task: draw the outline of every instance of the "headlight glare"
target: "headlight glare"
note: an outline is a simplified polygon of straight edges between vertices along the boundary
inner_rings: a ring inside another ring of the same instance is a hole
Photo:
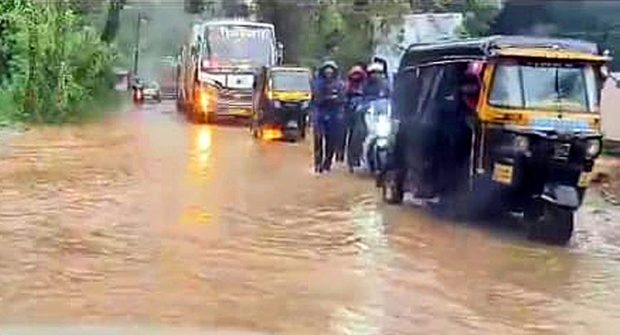
[[[593,158],[599,155],[601,152],[602,147],[600,139],[589,139],[586,144],[586,154],[587,158]]]
[[[376,125],[376,135],[379,137],[387,137],[390,135],[391,129],[391,123],[389,118],[383,115],[378,117]]]
[[[526,152],[529,150],[529,146],[530,142],[528,137],[521,135],[514,135],[513,141],[513,145],[516,151],[521,152]]]

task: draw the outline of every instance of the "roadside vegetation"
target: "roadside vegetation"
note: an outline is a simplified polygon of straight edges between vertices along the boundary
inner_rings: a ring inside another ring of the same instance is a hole
[[[0,123],[20,122],[29,123],[59,123],[77,121],[88,115],[93,116],[92,107],[98,99],[109,98],[114,78],[113,67],[117,54],[112,46],[108,44],[109,24],[105,24],[103,34],[95,27],[91,25],[92,19],[88,14],[88,10],[74,5],[69,1],[42,2],[27,0],[1,0],[0,5]],[[98,1],[91,1],[91,5],[95,5]]]

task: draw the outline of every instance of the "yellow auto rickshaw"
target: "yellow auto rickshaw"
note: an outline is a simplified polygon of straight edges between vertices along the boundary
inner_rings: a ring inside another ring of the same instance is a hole
[[[255,83],[255,94],[253,104],[253,115],[251,125],[251,131],[255,137],[269,139],[281,139],[295,141],[305,138],[306,132],[309,106],[311,98],[311,72],[308,68],[287,66],[280,66],[276,67],[264,67],[257,77]]]
[[[589,182],[595,160],[601,152],[601,124],[599,106],[601,88],[607,74],[606,65],[611,59],[594,44],[579,40],[505,36],[496,36],[462,41],[412,46],[404,53],[395,81],[393,92],[393,114],[399,125],[388,168],[380,175],[384,201],[391,203],[401,203],[404,192],[412,192],[415,197],[429,199],[432,207],[451,214],[485,216],[511,212],[523,214],[529,237],[562,244],[566,243],[572,236],[574,212],[580,207]]]

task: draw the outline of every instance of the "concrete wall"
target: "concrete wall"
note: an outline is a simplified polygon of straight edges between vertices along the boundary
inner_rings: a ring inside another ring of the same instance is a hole
[[[611,79],[606,82],[606,84],[602,94],[601,108],[602,118],[602,127],[606,138],[615,141],[620,141],[620,89],[615,86],[615,82]]]

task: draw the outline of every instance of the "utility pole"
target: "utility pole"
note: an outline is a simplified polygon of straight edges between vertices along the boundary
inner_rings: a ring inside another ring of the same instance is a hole
[[[142,14],[139,10],[138,15],[136,30],[136,39],[135,46],[133,70],[134,76],[137,76],[138,74],[139,52],[140,54],[140,35],[142,16]]]

